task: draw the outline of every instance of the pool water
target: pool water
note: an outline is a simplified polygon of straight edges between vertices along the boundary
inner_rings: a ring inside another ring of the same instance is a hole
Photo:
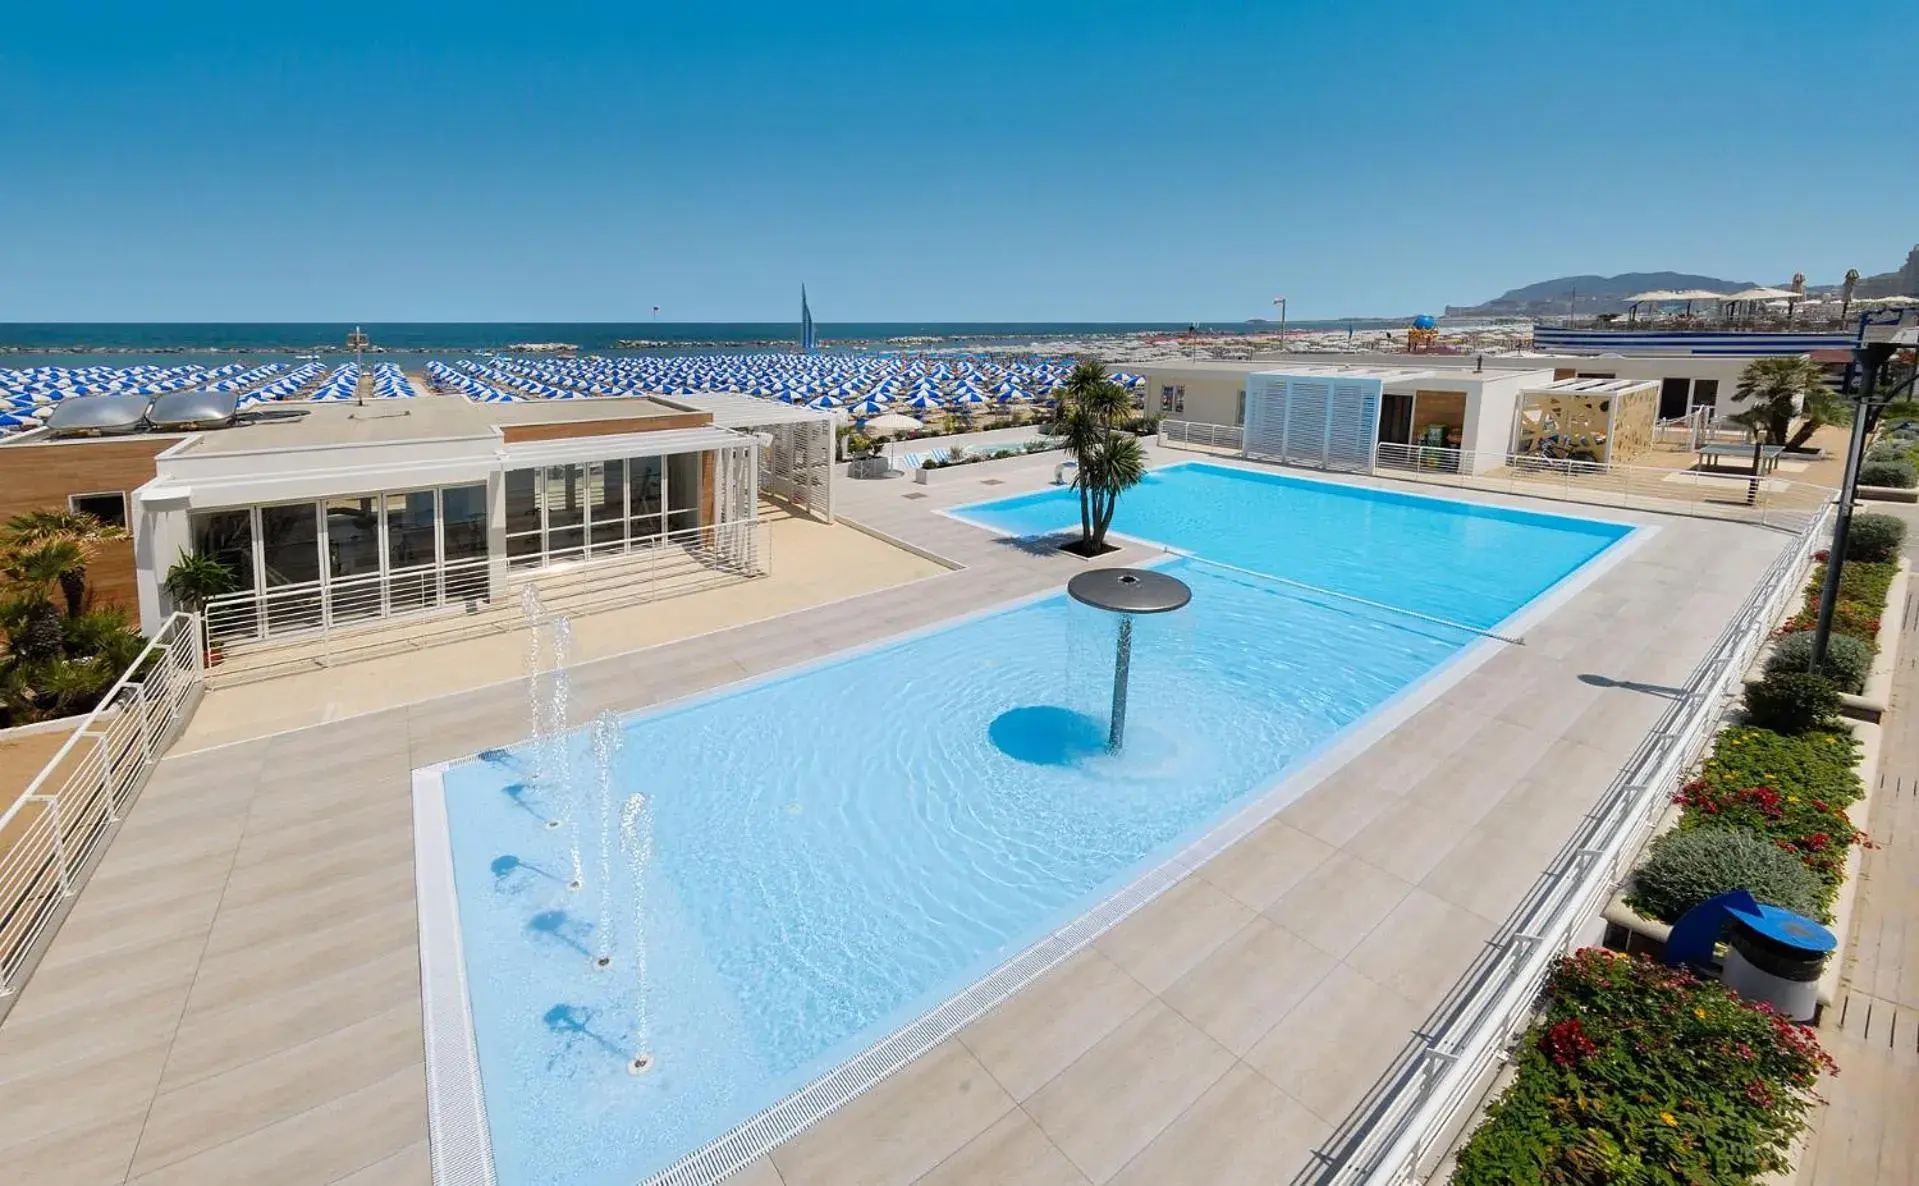
[[[1121,497],[1111,529],[1221,562],[1488,629],[1631,530],[1623,525],[1528,512],[1201,463],[1186,463],[1149,472],[1142,484]],[[958,509],[961,516],[1011,534],[1031,536],[1080,527],[1078,497],[1071,488],[1054,489]]]
[[[1055,595],[618,723],[603,790],[587,730],[553,747],[494,751],[447,768],[443,782],[469,998],[494,1158],[501,1183],[628,1184],[646,1179],[850,1058],[1101,901],[1198,836],[1477,640],[1472,633],[1178,558],[1165,568],[1193,586],[1189,608],[1136,623],[1127,746],[1117,756],[1104,750],[1115,620]],[[1171,473],[1135,493],[1131,531],[1174,530],[1246,567],[1304,557],[1313,576],[1400,599],[1443,591],[1445,616],[1496,622],[1617,538],[1571,520],[1469,513],[1448,502],[1371,500],[1357,510],[1289,482],[1235,488],[1230,516],[1162,498],[1210,475]],[[1418,583],[1372,582],[1359,558],[1366,551],[1422,573]],[[1041,521],[1053,510],[1021,498],[971,512]],[[1331,566],[1287,534],[1315,536],[1344,559]],[[1247,549],[1236,524],[1257,524],[1268,549]],[[628,1073],[639,1052],[652,1056],[644,1074]]]

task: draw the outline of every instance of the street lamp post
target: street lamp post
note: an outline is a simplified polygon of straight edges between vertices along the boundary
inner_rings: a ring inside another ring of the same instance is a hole
[[[358,325],[347,335],[347,346],[355,351],[356,359],[356,404],[364,405],[364,397],[359,394],[361,389],[360,385],[364,378],[363,354],[369,338]]]
[[[1861,371],[1860,390],[1854,402],[1853,419],[1824,582],[1822,589],[1809,670],[1819,672],[1826,660],[1832,622],[1836,606],[1856,492],[1856,484],[1867,430],[1868,410],[1875,401],[1879,371],[1897,348],[1892,341],[1864,342],[1864,327],[1862,323],[1861,339],[1854,349],[1854,358]]]
[[[1287,352],[1286,326],[1287,322],[1287,297],[1281,296],[1274,298],[1273,303],[1279,308],[1279,347],[1282,352]]]

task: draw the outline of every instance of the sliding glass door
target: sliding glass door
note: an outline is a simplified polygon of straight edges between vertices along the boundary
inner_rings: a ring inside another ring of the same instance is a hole
[[[637,547],[656,546],[669,531],[683,531],[701,525],[703,503],[703,453],[687,453],[513,470],[505,474],[508,561],[514,567],[538,567],[622,554]]]

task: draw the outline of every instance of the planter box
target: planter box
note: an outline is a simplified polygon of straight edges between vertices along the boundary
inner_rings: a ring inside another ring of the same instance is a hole
[[[1860,485],[1855,488],[1859,500],[1904,503],[1919,503],[1919,488],[1882,487]]]
[[[1830,928],[1838,943],[1828,959],[1818,984],[1818,1000],[1822,1009],[1836,1000],[1838,983],[1844,967],[1850,936],[1850,925],[1863,853],[1863,847],[1853,844],[1848,853],[1844,879],[1833,901]],[[1624,901],[1630,885],[1630,878],[1617,890],[1601,914],[1606,922],[1640,942],[1627,941],[1626,950],[1651,952],[1661,950],[1670,937],[1671,925],[1641,915]],[[1861,758],[1857,769],[1863,785],[1863,796],[1845,812],[1855,828],[1864,832],[1869,821],[1872,796],[1877,779],[1883,731],[1877,724],[1861,721],[1847,721],[1848,726],[1861,743]],[[1648,837],[1647,843],[1677,826],[1682,811],[1676,804],[1669,807]]]
[[[1057,450],[1048,450],[1042,452],[1013,454],[981,461],[933,468],[915,467],[910,471],[916,484],[925,485],[937,485],[989,477],[1005,472],[1011,466],[1023,462],[1055,466],[1063,459],[1064,454]]]

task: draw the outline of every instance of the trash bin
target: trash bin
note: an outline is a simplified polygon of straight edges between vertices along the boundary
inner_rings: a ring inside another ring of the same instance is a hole
[[[1785,1017],[1801,1022],[1811,1021],[1817,1010],[1817,983],[1837,939],[1820,923],[1779,907],[1756,903],[1754,908],[1728,910],[1726,938],[1730,949],[1722,965],[1721,982],[1748,1000],[1765,1001]]]

